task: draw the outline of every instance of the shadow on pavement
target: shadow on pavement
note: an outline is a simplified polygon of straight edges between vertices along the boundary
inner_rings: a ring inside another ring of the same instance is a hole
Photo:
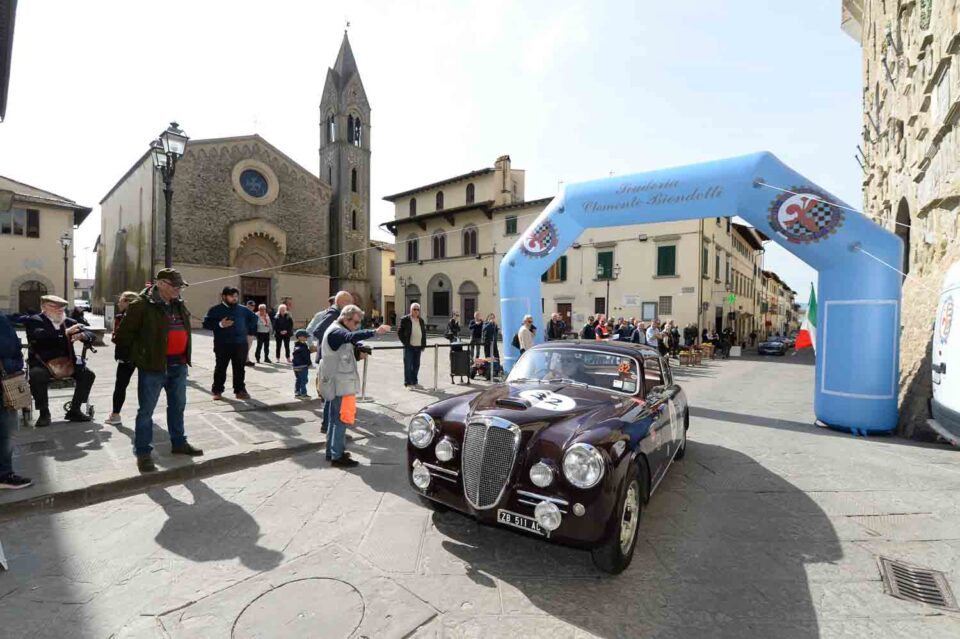
[[[819,637],[819,627],[807,574],[807,565],[838,561],[843,555],[836,533],[826,514],[803,492],[743,454],[727,448],[690,442],[687,458],[673,467],[644,512],[637,549],[631,567],[620,576],[607,576],[593,568],[588,551],[562,547],[499,528],[480,525],[468,517],[453,512],[433,514],[433,523],[443,538],[442,549],[457,558],[478,585],[492,587],[492,576],[510,585],[501,591],[505,607],[517,612],[546,613],[601,637],[678,636],[714,636]],[[710,465],[710,474],[698,461]]]
[[[284,553],[259,546],[260,528],[255,519],[240,506],[223,498],[201,481],[193,480],[183,484],[191,494],[194,503],[186,503],[173,497],[166,488],[155,488],[148,491],[147,495],[165,510],[167,518],[155,539],[160,546],[191,561],[203,562],[227,560],[237,558],[250,570],[265,571],[277,567],[283,559]]]

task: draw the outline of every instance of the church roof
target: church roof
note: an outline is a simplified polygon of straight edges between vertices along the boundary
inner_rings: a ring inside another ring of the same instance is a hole
[[[344,35],[338,55],[332,70],[337,75],[337,85],[339,90],[343,90],[351,78],[359,73],[355,59],[349,41],[348,36],[345,30]]]

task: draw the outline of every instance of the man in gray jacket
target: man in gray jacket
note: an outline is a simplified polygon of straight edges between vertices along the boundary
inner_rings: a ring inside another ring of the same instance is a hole
[[[353,303],[353,296],[348,291],[339,291],[336,295],[330,298],[330,307],[317,313],[306,328],[311,340],[317,345],[317,362],[321,363],[322,351],[320,344],[325,333],[338,317],[342,309]],[[329,403],[325,401],[322,416],[321,433],[327,433],[329,425]]]
[[[321,341],[320,350],[322,356],[320,372],[321,392],[326,403],[329,407],[329,420],[327,436],[326,458],[332,465],[340,467],[351,467],[359,464],[344,451],[346,426],[354,424],[356,415],[356,396],[360,389],[360,380],[357,367],[358,359],[366,359],[367,354],[355,351],[355,345],[364,339],[382,335],[391,329],[386,323],[374,330],[358,330],[364,314],[360,308],[352,304],[344,307],[337,320],[328,328]]]

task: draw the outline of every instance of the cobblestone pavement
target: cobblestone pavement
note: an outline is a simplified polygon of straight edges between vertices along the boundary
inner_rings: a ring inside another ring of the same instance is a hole
[[[4,637],[189,637],[313,636],[322,637],[799,637],[960,637],[960,616],[884,595],[876,561],[880,554],[945,571],[954,588],[960,589],[960,463],[956,450],[886,438],[857,438],[812,427],[812,359],[802,356],[762,360],[736,359],[676,371],[693,404],[688,455],[671,469],[645,512],[633,565],[616,579],[598,574],[587,553],[544,543],[508,530],[478,525],[457,513],[436,513],[420,503],[405,481],[403,420],[429,397],[396,389],[401,380],[378,373],[376,389],[381,402],[364,405],[359,419],[369,434],[350,445],[363,464],[350,472],[328,467],[318,453],[301,454],[272,464],[166,487],[72,511],[40,514],[0,524],[10,571],[0,575],[0,625]]]

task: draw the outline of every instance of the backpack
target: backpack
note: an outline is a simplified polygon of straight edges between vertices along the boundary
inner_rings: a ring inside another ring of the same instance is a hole
[[[520,345],[518,333],[515,333],[513,337],[511,344],[513,347],[519,350],[520,349]]]

